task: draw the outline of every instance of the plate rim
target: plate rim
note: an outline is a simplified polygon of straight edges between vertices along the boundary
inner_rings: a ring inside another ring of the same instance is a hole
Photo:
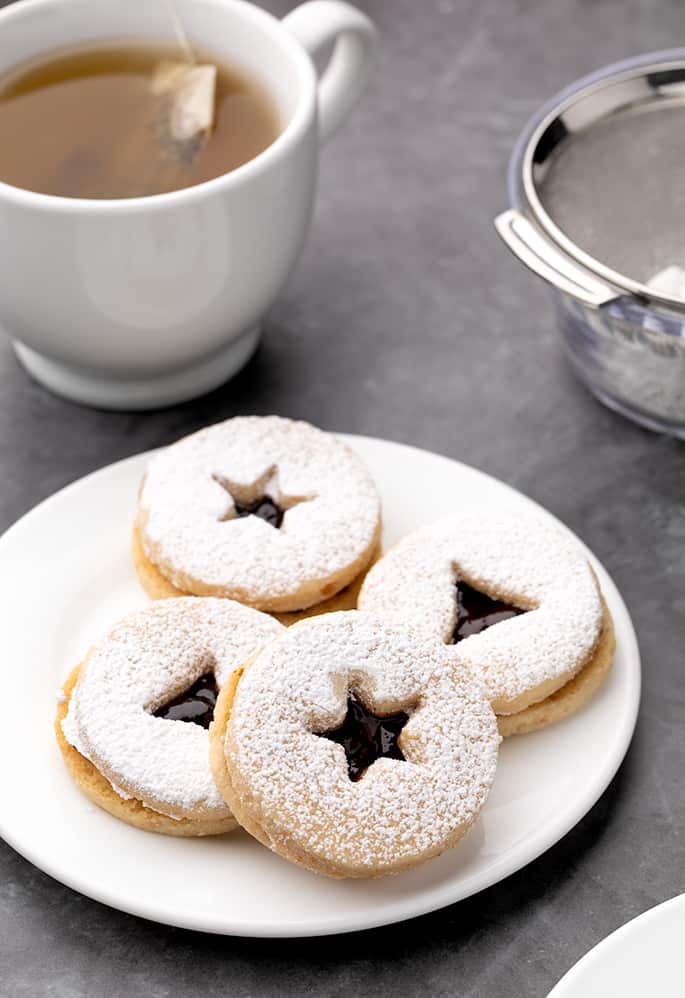
[[[547,998],[573,998],[573,993],[566,990],[569,985],[573,987],[578,983],[583,984],[583,975],[588,968],[593,966],[594,962],[603,958],[606,950],[611,950],[619,940],[630,937],[638,928],[650,923],[659,921],[665,911],[682,907],[685,913],[685,892],[664,900],[639,913],[601,939],[585,953],[571,966],[548,994]]]
[[[315,927],[301,920],[284,925],[278,921],[253,924],[223,916],[210,923],[194,913],[172,915],[155,910],[155,901],[139,903],[118,895],[116,890],[96,890],[89,879],[61,872],[59,863],[16,840],[0,809],[0,837],[21,856],[58,882],[91,899],[120,911],[161,924],[218,935],[252,938],[304,938],[351,933],[410,920],[457,903],[493,886],[538,858],[559,841],[587,814],[611,783],[627,752],[636,726],[641,696],[641,660],[638,640],[628,609],[618,588],[604,566],[582,540],[555,515],[520,490],[488,473],[449,456],[409,444],[365,435],[328,431],[353,447],[360,440],[371,445],[405,451],[457,466],[470,474],[482,478],[532,505],[544,519],[554,523],[577,541],[612,592],[612,600],[623,620],[615,622],[625,648],[627,659],[636,665],[628,674],[629,704],[614,735],[600,778],[588,783],[585,791],[533,836],[518,845],[514,864],[505,853],[490,869],[486,877],[473,875],[456,897],[448,885],[431,892],[429,899],[413,904],[409,913],[402,897],[383,905],[376,917],[365,916],[363,925],[351,928],[342,917],[337,923],[334,917]],[[88,485],[91,481],[125,465],[148,459],[160,448],[151,448],[104,465],[68,483],[33,506],[0,535],[0,562],[5,544],[48,505]]]

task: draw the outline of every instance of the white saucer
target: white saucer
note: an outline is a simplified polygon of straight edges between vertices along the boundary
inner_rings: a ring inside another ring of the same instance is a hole
[[[684,992],[682,958],[683,938],[685,934],[685,895],[680,895],[649,910],[621,927],[598,944],[568,972],[551,992],[548,998],[604,998],[617,994],[622,998],[681,998]]]
[[[537,857],[571,829],[606,789],[627,750],[636,719],[640,687],[640,664],[636,638],[624,603],[604,569],[592,558],[616,627],[617,653],[614,667],[601,693],[576,716],[536,734],[512,738],[503,745],[495,787],[478,823],[456,850],[402,876],[374,881],[337,882],[300,870],[267,851],[242,832],[219,839],[184,840],[144,833],[115,820],[82,797],[70,780],[57,749],[52,728],[57,687],[87,649],[121,614],[148,603],[134,576],[129,549],[136,491],[149,455],[138,455],[88,476],[46,500],[0,538],[0,685],[6,705],[0,732],[0,834],[31,862],[70,887],[116,908],[169,924],[219,933],[261,936],[301,936],[343,932],[400,921],[456,902],[499,881]],[[383,497],[386,547],[421,524],[468,505],[542,510],[507,486],[471,468],[431,453],[379,440],[349,436],[348,441],[367,463]]]

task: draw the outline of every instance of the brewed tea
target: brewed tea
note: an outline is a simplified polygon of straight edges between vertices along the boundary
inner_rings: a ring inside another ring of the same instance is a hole
[[[204,54],[199,58],[217,66],[213,128],[192,151],[192,155],[182,155],[161,136],[159,124],[165,97],[154,84],[161,65],[179,60],[179,50],[131,43],[108,47],[76,50],[32,63],[0,79],[0,181],[28,190],[66,197],[97,198],[125,198],[159,194],[199,184],[226,173],[254,158],[274,141],[279,131],[278,114],[271,98],[258,82]]]

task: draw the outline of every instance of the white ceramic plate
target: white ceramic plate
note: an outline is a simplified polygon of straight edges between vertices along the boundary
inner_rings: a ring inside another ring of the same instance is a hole
[[[547,998],[605,998],[617,994],[622,998],[644,998],[649,995],[658,998],[682,998],[684,993],[682,952],[685,933],[685,895],[680,895],[653,908],[627,923],[603,940],[581,959],[562,979]]]
[[[242,832],[219,839],[184,840],[144,833],[115,820],[82,797],[70,780],[55,743],[52,727],[57,687],[90,646],[122,614],[147,603],[134,574],[128,549],[136,491],[149,456],[142,454],[103,469],[67,487],[31,511],[0,539],[0,686],[7,704],[0,732],[0,835],[33,863],[68,886],[116,908],[169,924],[218,933],[260,936],[299,936],[344,932],[395,922],[448,905],[499,881],[537,857],[573,827],[605,790],[625,754],[635,724],[640,688],[640,661],[635,635],[624,603],[604,569],[593,559],[616,628],[617,654],[612,674],[598,696],[576,716],[536,734],[511,739],[503,745],[494,789],[476,826],[456,850],[399,877],[368,881],[334,881],[300,870],[262,848]],[[345,438],[369,466],[383,498],[386,547],[417,526],[465,505],[532,509],[550,517],[522,495],[476,470],[430,453],[373,438]]]

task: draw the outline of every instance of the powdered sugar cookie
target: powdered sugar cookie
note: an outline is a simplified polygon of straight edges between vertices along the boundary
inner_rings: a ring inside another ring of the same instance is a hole
[[[611,666],[614,647],[613,626],[593,572],[579,544],[562,532],[533,517],[487,511],[455,514],[409,535],[375,565],[363,582],[358,608],[416,625],[442,643],[455,667],[470,670],[482,683],[498,716],[504,735],[537,729],[574,711],[594,693]]]
[[[231,830],[237,823],[214,784],[210,771],[208,730],[219,689],[252,652],[280,634],[284,628],[270,616],[227,600],[186,598],[165,601],[126,617],[89,654],[83,664],[72,672],[64,687],[56,724],[58,741],[73,777],[87,796],[110,813],[135,826],[172,835],[211,835]]]
[[[371,478],[357,456],[337,439],[309,425],[275,417],[237,417],[197,432],[158,454],[151,462],[140,491],[133,550],[140,579],[153,596],[177,593],[226,597],[268,612],[300,611],[328,599],[348,586],[369,564],[380,537],[380,502]]]
[[[454,846],[477,818],[494,780],[499,740],[496,719],[481,689],[467,677],[456,677],[439,645],[405,627],[353,611],[320,616],[295,625],[249,660],[240,679],[237,672],[221,693],[210,732],[212,768],[216,782],[240,823],[261,842],[290,861],[333,877],[373,877],[405,870]]]

